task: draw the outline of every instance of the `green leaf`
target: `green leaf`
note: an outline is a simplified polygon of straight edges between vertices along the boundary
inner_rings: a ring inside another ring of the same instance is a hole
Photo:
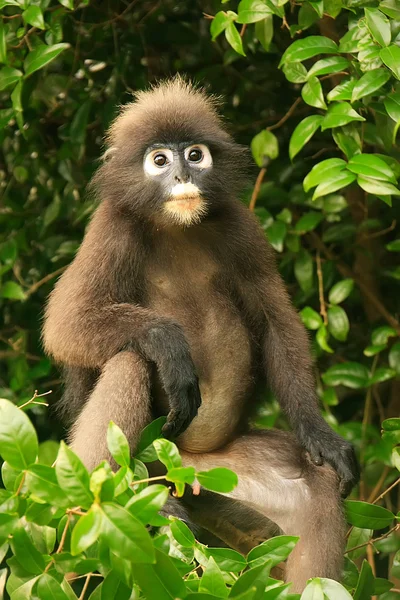
[[[17,300],[25,300],[26,298],[25,294],[21,286],[13,281],[6,281],[0,288],[0,297],[5,298]]]
[[[221,11],[216,14],[211,23],[210,31],[212,38],[213,42],[227,27],[231,22],[235,20],[237,15],[231,11],[226,12]]]
[[[291,161],[308,142],[319,128],[325,117],[318,115],[311,115],[302,120],[295,129],[290,139],[289,148],[289,154]]]
[[[316,186],[322,182],[328,177],[329,177],[333,169],[337,169],[342,170],[346,167],[346,162],[342,159],[336,158],[332,158],[323,161],[314,166],[305,178],[303,182],[303,189],[307,192],[312,188]],[[336,174],[339,171],[335,171]]]
[[[111,454],[117,464],[123,467],[129,467],[130,463],[130,451],[129,444],[124,434],[118,425],[111,421],[108,427],[107,434],[107,444]]]
[[[47,573],[40,576],[36,590],[36,596],[42,600],[69,600],[67,595],[62,588],[61,584],[53,577]]]
[[[259,167],[265,166],[267,159],[277,159],[279,152],[278,141],[275,135],[269,131],[263,130],[252,139],[251,144],[251,148],[254,159],[256,163]]]
[[[381,46],[389,46],[391,39],[391,31],[389,19],[379,10],[375,8],[365,8],[364,10],[366,19],[366,23],[369,31],[372,36],[377,43]]]
[[[19,81],[24,74],[19,70],[11,67],[5,66],[0,71],[0,91],[3,90]]]
[[[225,36],[227,41],[234,50],[239,54],[246,57],[243,47],[242,39],[234,23],[230,22],[225,30]]]
[[[231,589],[229,596],[231,598],[237,597],[246,592],[251,588],[256,588],[257,592],[255,599],[261,598],[265,589],[271,567],[269,563],[258,566],[244,572],[235,582]]]
[[[0,454],[5,461],[14,469],[21,470],[28,468],[36,460],[38,452],[38,442],[35,430],[27,415],[8,400],[0,399]]]
[[[199,592],[203,592],[207,594],[211,594],[213,597],[224,598],[228,597],[228,588],[227,588],[221,571],[213,558],[214,557],[210,557],[206,568],[200,580]]]
[[[42,11],[40,7],[35,5],[30,5],[27,9],[23,11],[22,16],[25,24],[29,24],[39,29],[45,29],[45,24],[43,15]]]
[[[70,505],[70,501],[65,493],[58,484],[55,470],[51,467],[39,464],[34,464],[29,467],[26,480],[28,488],[35,497],[49,504],[64,508]]]
[[[396,92],[391,94],[384,99],[384,105],[386,110],[389,115],[395,122],[398,127],[400,123],[400,93]],[[397,133],[397,126],[395,129],[395,133]]]
[[[45,566],[44,556],[35,548],[27,533],[23,527],[19,527],[13,532],[13,536],[10,540],[10,545],[15,556],[19,563],[28,573],[35,575],[43,573]]]
[[[143,524],[124,508],[114,503],[104,503],[100,506],[103,512],[103,522],[105,526],[103,529],[102,534],[110,548],[116,555],[138,563],[151,563],[155,562],[154,548],[149,534]]]
[[[165,477],[167,481],[171,481],[177,483],[186,483],[190,485],[192,484],[195,478],[195,471],[194,467],[178,467],[169,469]]]
[[[328,339],[329,335],[326,327],[323,323],[319,328],[316,335],[316,340],[319,346],[325,351],[329,353],[333,353],[335,351],[329,346],[328,342]]]
[[[173,535],[176,540],[181,546],[186,547],[193,547],[195,543],[195,538],[192,532],[184,522],[178,519],[174,519],[170,524],[170,528]]]
[[[347,168],[354,173],[370,178],[385,181],[389,181],[396,184],[396,178],[391,168],[381,159],[372,154],[359,154],[352,157],[348,163]]]
[[[353,121],[365,121],[365,118],[360,115],[353,109],[349,103],[345,102],[331,104],[326,115],[323,119],[321,126],[321,130],[323,131],[330,128],[334,128],[338,127],[343,126]]]
[[[157,460],[157,454],[153,444],[154,440],[162,437],[162,428],[166,421],[166,417],[163,416],[156,419],[144,428],[137,446],[135,454],[136,458],[144,462],[152,462]]]
[[[369,381],[369,386],[389,380],[396,376],[396,372],[395,370],[383,367],[379,367],[381,368],[377,368],[371,377]]]
[[[328,178],[317,186],[312,199],[314,200],[320,197],[325,196],[345,187],[346,187],[356,180],[356,175],[346,170],[335,168],[331,170],[331,172]]]
[[[329,102],[334,101],[351,100],[352,96],[352,92],[357,81],[353,79],[350,79],[334,87],[327,95],[327,99]]]
[[[155,517],[166,502],[169,495],[168,488],[162,485],[152,485],[147,487],[132,497],[125,506],[125,508],[145,525],[149,523],[153,517]]]
[[[390,350],[388,359],[390,367],[398,374],[396,375],[400,375],[400,342],[396,342],[392,347]]]
[[[197,472],[196,477],[201,486],[202,486],[209,490],[221,493],[229,493],[236,487],[238,480],[237,474],[228,469],[220,467],[222,468],[216,468],[206,471]]]
[[[56,58],[61,52],[70,47],[70,44],[66,43],[62,43],[49,46],[42,45],[29,52],[24,62],[25,76],[28,76],[47,65]]]
[[[295,231],[301,233],[305,233],[314,230],[319,224],[323,219],[322,213],[314,211],[310,211],[301,217],[295,226]]]
[[[287,80],[293,83],[302,83],[307,81],[308,75],[307,71],[303,64],[294,62],[288,62],[283,65],[283,71]]]
[[[258,21],[255,26],[255,33],[258,40],[266,51],[269,51],[271,42],[273,38],[274,29],[273,28],[273,15],[271,14],[266,16],[263,20]]]
[[[71,537],[71,554],[75,556],[83,552],[97,541],[102,530],[102,513],[98,506],[94,505],[92,509],[88,511],[85,515],[80,517],[73,529]]]
[[[6,63],[7,61],[7,52],[6,31],[6,26],[3,20],[1,20],[0,23],[0,63]]]
[[[364,350],[363,354],[366,356],[371,357],[369,356],[374,356],[379,353],[386,349],[386,345],[371,345],[367,347]]]
[[[400,471],[400,447],[395,447],[394,449],[393,447],[391,459],[392,461],[392,465]]]
[[[398,0],[384,0],[379,3],[379,9],[387,15],[393,19],[399,20],[400,18],[400,6],[398,2]]]
[[[339,304],[345,300],[351,293],[354,287],[354,282],[351,278],[347,278],[336,283],[331,289],[328,297],[330,303],[335,305]]]
[[[333,306],[328,309],[328,327],[329,331],[336,340],[342,341],[346,341],[349,332],[350,326],[348,318],[346,313],[341,307],[337,306]]]
[[[293,62],[299,62],[313,57],[319,54],[329,54],[338,52],[338,47],[334,41],[324,36],[310,36],[297,40],[290,45],[284,53],[280,62],[280,66],[286,63]]]
[[[90,489],[90,480],[88,472],[76,454],[61,441],[60,447],[56,463],[56,473],[58,482],[64,491],[68,496],[73,505],[80,506],[86,509],[90,507],[94,501],[94,497]]]
[[[400,239],[396,239],[398,240],[394,240],[386,245],[385,247],[388,251],[393,252],[400,252]]]
[[[349,523],[358,527],[369,529],[381,529],[390,525],[396,516],[392,512],[381,506],[373,505],[366,502],[350,500],[345,501],[346,517]]]
[[[281,562],[286,560],[298,542],[299,538],[295,536],[289,536],[281,535],[270,539],[264,542],[250,551],[247,557],[249,568],[253,568],[260,565],[265,564],[266,561],[269,561],[271,566],[277,565]]]
[[[322,320],[320,315],[314,310],[311,307],[307,306],[300,311],[300,317],[307,329],[312,330],[317,330],[322,324]]]
[[[357,178],[358,185],[365,191],[371,194],[378,195],[400,195],[400,191],[392,184],[385,181],[381,181],[359,175]]]
[[[301,93],[303,99],[308,105],[319,108],[323,109],[327,108],[323,95],[322,87],[317,77],[310,77],[303,87]]]
[[[381,50],[379,55],[382,61],[393,73],[397,79],[400,79],[400,48],[395,45],[391,45]]]
[[[263,20],[266,16],[270,16],[272,13],[271,9],[268,7],[266,3],[261,0],[243,0],[239,3],[238,10],[238,14],[237,23],[254,23]]]
[[[303,248],[302,248],[296,257],[294,265],[294,270],[295,276],[301,288],[305,293],[311,290],[313,286],[313,273],[314,267],[312,258],[310,253]]]
[[[346,58],[338,56],[333,56],[331,57],[327,57],[317,61],[311,68],[308,73],[308,77],[318,76],[327,74],[331,74],[343,71],[349,67],[350,65],[349,61]]]
[[[338,213],[343,211],[347,206],[347,202],[344,196],[338,194],[334,194],[323,198],[323,208],[324,212],[329,213]]]
[[[231,549],[227,548],[212,548],[204,547],[203,550],[207,557],[212,556],[219,567],[222,571],[230,573],[236,573],[243,570],[246,567],[247,563],[243,556],[237,552]]]
[[[333,386],[343,385],[352,389],[359,389],[367,386],[369,378],[369,373],[367,368],[360,363],[354,362],[344,362],[330,367],[321,377],[326,385]]]
[[[187,594],[187,589],[178,570],[171,558],[159,550],[155,549],[156,565],[142,564],[132,564],[132,570],[135,581],[138,583],[146,600],[174,600],[186,598]]]
[[[168,440],[164,439],[158,439],[154,441],[154,445],[158,458],[168,469],[182,466],[182,462],[177,446],[173,443]]]
[[[400,430],[400,418],[398,418],[392,417],[394,418],[385,419],[382,423],[382,429],[386,431],[396,431]]]
[[[373,531],[372,529],[364,529],[356,527],[353,527],[350,533],[347,543],[346,550],[348,551],[355,547],[356,549],[348,553],[349,558],[354,560],[365,554],[366,550],[366,546],[359,548],[357,547],[361,545],[365,544],[371,539]]]
[[[60,4],[71,10],[75,9],[74,8],[74,0],[58,0]]]
[[[366,96],[374,93],[382,87],[390,78],[390,74],[387,70],[382,68],[383,69],[374,69],[366,73],[358,80],[353,89],[351,101],[354,102]]]
[[[285,223],[277,220],[271,226],[267,228],[266,232],[267,236],[269,242],[277,252],[282,252],[284,247],[284,241],[286,237],[287,233],[287,227]]]
[[[342,129],[334,129],[332,132],[332,136],[335,142],[341,150],[346,156],[349,159],[356,154],[361,153],[361,145],[362,147],[361,138],[358,129],[354,124],[346,127]]]

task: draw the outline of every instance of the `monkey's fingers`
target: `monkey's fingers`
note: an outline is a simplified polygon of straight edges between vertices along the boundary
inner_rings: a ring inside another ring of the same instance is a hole
[[[308,454],[309,452],[310,459],[315,465],[320,466],[323,464],[324,460],[319,445],[317,444],[310,443],[307,448]]]

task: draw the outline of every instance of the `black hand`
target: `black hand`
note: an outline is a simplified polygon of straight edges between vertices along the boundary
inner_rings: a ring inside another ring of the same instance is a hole
[[[298,438],[300,442],[310,454],[311,459],[315,464],[319,465],[326,461],[336,470],[340,479],[340,489],[342,496],[346,497],[351,491],[358,481],[360,476],[359,466],[353,446],[329,428],[329,426],[324,422],[313,427],[309,425],[308,427],[298,431]]]
[[[197,413],[201,403],[200,391],[193,361],[191,357],[189,346],[180,325],[170,322],[161,322],[160,324],[149,329],[146,336],[141,342],[141,347],[147,357],[155,363],[157,368],[162,385],[169,399],[170,411],[162,431],[166,438],[175,438],[185,431]]]

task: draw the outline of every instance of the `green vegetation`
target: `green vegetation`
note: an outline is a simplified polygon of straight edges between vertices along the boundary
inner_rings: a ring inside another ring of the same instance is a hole
[[[166,532],[150,537],[145,526],[166,523],[157,513],[166,501],[166,490],[158,485],[148,486],[145,459],[160,456],[178,489],[195,474],[181,467],[176,447],[164,440],[149,444],[159,436],[159,422],[149,427],[147,452],[130,460],[123,435],[111,425],[108,443],[120,468],[114,475],[106,463],[89,475],[76,457],[60,440],[63,432],[54,412],[42,405],[44,400],[54,403],[61,390],[58,372],[43,355],[39,338],[44,301],[55,280],[74,255],[95,202],[84,193],[102,150],[102,137],[119,104],[130,101],[131,93],[157,78],[180,71],[225,97],[223,110],[236,141],[251,145],[255,165],[243,200],[255,212],[278,256],[281,271],[313,341],[322,409],[328,422],[357,448],[363,468],[361,484],[345,505],[350,526],[343,586],[319,578],[310,583],[301,600],[397,599],[400,592],[399,486],[400,452],[400,334],[399,197],[400,155],[396,134],[400,124],[400,0],[315,0],[147,1],[0,0],[0,136],[3,153],[0,159],[0,302],[3,316],[0,327],[0,421],[0,454],[3,460],[0,496],[0,597],[54,599],[197,598],[296,599],[287,587],[269,579],[270,568],[288,555],[297,540],[284,536],[273,539],[246,558],[231,550],[204,548],[180,521],[172,521]],[[260,410],[255,425],[287,427],[276,402],[270,397]],[[218,473],[218,483],[227,489],[235,483],[231,472]],[[75,579],[68,584],[63,575],[74,572]],[[204,480],[214,489],[212,474]],[[51,390],[52,396],[33,397]]]

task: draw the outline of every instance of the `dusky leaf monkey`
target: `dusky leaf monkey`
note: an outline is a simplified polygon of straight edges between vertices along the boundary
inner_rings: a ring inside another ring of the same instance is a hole
[[[65,367],[64,411],[73,423],[70,443],[89,469],[109,455],[105,439],[108,422],[113,419],[123,430],[134,448],[143,427],[156,415],[167,414],[164,435],[175,438],[180,449],[203,461],[216,457],[228,460],[237,436],[247,429],[248,417],[257,397],[256,390],[267,383],[276,395],[292,427],[297,441],[316,464],[329,463],[338,474],[342,492],[346,495],[359,476],[353,448],[327,425],[319,411],[307,334],[291,302],[276,266],[274,254],[255,218],[237,198],[246,164],[246,153],[223,128],[214,99],[178,78],[138,94],[134,103],[125,106],[109,130],[107,157],[91,182],[100,202],[76,257],[55,286],[46,309],[43,337],[46,351]],[[246,465],[252,464],[254,437],[246,438]],[[289,485],[281,487],[289,505],[298,502]],[[271,451],[277,464],[281,464],[279,439],[274,441]],[[258,477],[268,477],[269,468],[259,470]],[[231,468],[241,471],[242,464],[231,463]],[[286,468],[293,468],[293,452]]]

